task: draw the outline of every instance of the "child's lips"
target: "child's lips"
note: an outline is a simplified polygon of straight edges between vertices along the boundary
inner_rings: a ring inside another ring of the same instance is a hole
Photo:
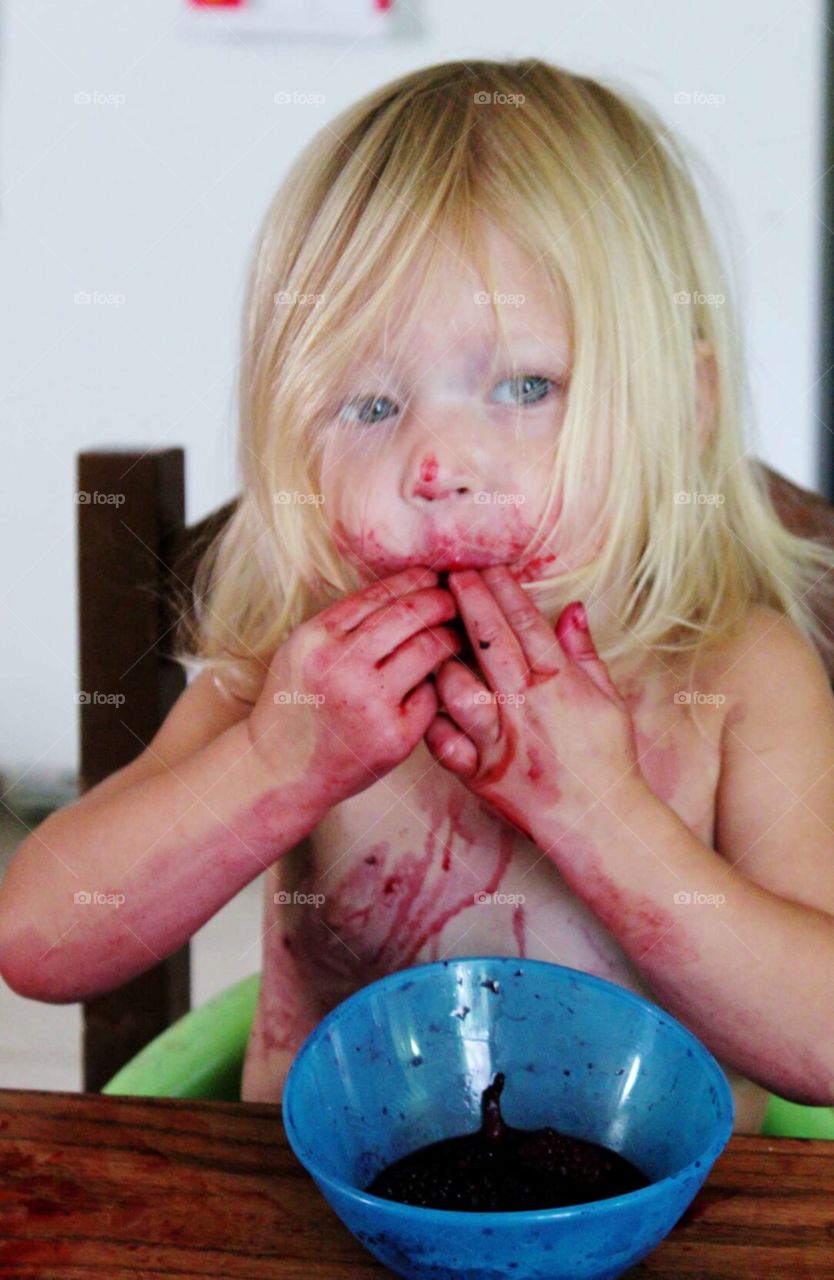
[[[459,537],[444,539],[435,537],[425,539],[414,555],[425,556],[425,562],[438,571],[460,571],[466,569],[481,569],[516,558],[523,551],[491,539],[480,546],[470,540],[465,541]]]

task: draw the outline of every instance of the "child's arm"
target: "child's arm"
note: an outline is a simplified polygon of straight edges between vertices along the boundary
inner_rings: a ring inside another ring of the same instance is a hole
[[[716,851],[699,841],[672,809],[645,787],[631,791],[629,804],[595,804],[572,831],[539,832],[538,839],[568,882],[613,933],[663,1003],[724,1060],[771,1091],[807,1105],[834,1105],[834,698],[820,657],[793,625],[771,609],[758,608],[726,671],[735,702],[725,721],[716,821]]]
[[[319,809],[303,803],[300,791],[292,788],[291,756],[283,774],[271,774],[251,743],[245,719],[251,707],[220,695],[209,670],[197,676],[181,695],[159,732],[139,757],[68,806],[50,815],[30,834],[17,851],[0,890],[0,970],[8,983],[22,995],[56,1002],[85,1000],[122,984],[171,953],[267,865],[296,844],[320,819]]]
[[[210,672],[204,672],[184,691],[159,733],[138,759],[69,806],[49,816],[20,846],[0,890],[0,974],[21,995],[57,1002],[86,1000],[123,984],[174,951],[237,892],[313,830],[329,808],[368,786],[408,756],[437,709],[436,695],[425,677],[461,645],[452,631],[438,624],[455,616],[450,594],[434,586],[438,575],[415,568],[377,582],[332,605],[299,626],[274,654],[255,705],[228,703],[215,689]]]

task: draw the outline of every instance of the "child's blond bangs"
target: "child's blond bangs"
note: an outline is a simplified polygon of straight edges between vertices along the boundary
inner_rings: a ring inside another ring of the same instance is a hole
[[[245,671],[267,665],[275,649],[298,624],[360,583],[334,546],[318,494],[320,454],[344,391],[380,360],[407,361],[415,329],[442,283],[441,258],[451,250],[473,267],[473,291],[486,287],[502,343],[507,335],[480,233],[483,217],[492,220],[531,257],[530,280],[547,281],[569,329],[573,360],[566,418],[553,450],[550,495],[536,534],[558,509],[552,545],[558,549],[561,529],[584,530],[580,570],[562,571],[527,587],[549,618],[575,597],[585,601],[598,649],[607,662],[648,649],[693,654],[737,632],[752,602],[784,610],[820,647],[829,642],[803,597],[834,564],[834,550],[788,533],[773,511],[765,485],[746,457],[741,352],[727,284],[688,169],[692,162],[651,109],[629,94],[535,61],[450,63],[411,72],[362,99],[318,133],[296,162],[273,201],[259,231],[245,300],[240,385],[241,502],[200,565],[194,623],[182,628],[180,659]],[[715,352],[716,404],[704,448],[699,448],[695,345],[700,339]],[[590,513],[585,495],[595,484],[604,496],[599,511]]]

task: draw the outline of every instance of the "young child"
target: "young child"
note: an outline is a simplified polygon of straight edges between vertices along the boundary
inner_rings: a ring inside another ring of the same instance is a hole
[[[660,1003],[695,1032],[721,1061],[734,1087],[737,1132],[759,1132],[769,1091],[812,1105],[834,1104],[834,699],[817,647],[826,641],[805,598],[834,564],[834,553],[783,528],[743,443],[742,360],[728,289],[683,150],[647,105],[590,79],[532,60],[449,62],[413,72],[373,92],[325,127],[300,156],[264,218],[252,265],[242,334],[240,505],[199,569],[197,614],[181,636],[181,661],[201,669],[139,758],[43,822],[20,847],[1,891],[0,970],[16,992],[52,1002],[86,1000],[123,983],[169,954],[265,868],[261,993],[245,1062],[243,1099],[277,1102],[297,1046],[335,1002],[386,972],[439,958],[488,953],[538,958],[595,973]],[[119,907],[73,903],[77,887],[123,895]]]

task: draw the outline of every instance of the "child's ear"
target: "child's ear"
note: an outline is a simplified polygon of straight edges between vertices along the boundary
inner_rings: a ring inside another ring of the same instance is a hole
[[[714,353],[712,345],[707,339],[698,338],[695,344],[695,369],[697,396],[696,400],[699,436],[699,452],[702,452],[713,427],[717,400],[717,373]]]

